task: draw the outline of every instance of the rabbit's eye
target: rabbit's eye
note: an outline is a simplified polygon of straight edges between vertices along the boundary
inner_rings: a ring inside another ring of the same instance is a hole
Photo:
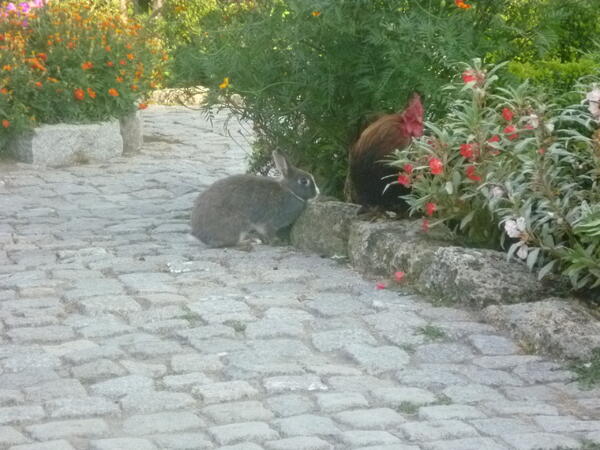
[[[310,180],[308,178],[302,177],[304,178],[300,178],[298,182],[302,185],[304,186],[308,186],[310,184]]]

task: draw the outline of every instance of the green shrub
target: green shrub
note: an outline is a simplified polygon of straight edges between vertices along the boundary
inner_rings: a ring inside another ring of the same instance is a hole
[[[463,73],[463,82],[448,89],[456,98],[447,118],[438,123],[428,123],[426,137],[416,140],[409,148],[397,152],[393,165],[399,169],[398,183],[412,186],[412,193],[406,197],[412,213],[423,212],[432,226],[443,222],[476,246],[498,246],[507,241],[509,257],[514,255],[526,261],[529,267],[540,267],[540,277],[555,269],[567,275],[576,289],[600,286],[600,131],[591,132],[599,127],[600,111],[591,104],[588,109],[576,106],[562,110],[548,104],[526,83],[514,89],[497,87],[497,68],[487,71],[477,62]],[[591,98],[600,101],[600,89],[585,84],[580,94],[592,91]]]
[[[533,84],[541,87],[550,94],[554,94],[553,101],[559,104],[566,105],[571,104],[577,101],[577,94],[573,94],[573,89],[578,80],[583,77],[593,73],[600,69],[600,59],[595,60],[587,58],[582,58],[578,60],[570,62],[561,62],[557,60],[526,62],[519,62],[513,61],[509,63],[508,68],[510,72],[516,76],[520,82],[529,80]]]
[[[454,2],[403,0],[345,0],[308,3],[302,0],[266,0],[259,2],[242,2],[223,16],[215,12],[205,26],[202,46],[206,50],[201,60],[209,80],[211,105],[222,102],[223,98],[241,115],[253,121],[258,137],[253,157],[254,169],[262,169],[272,149],[281,148],[291,154],[296,163],[314,172],[327,193],[340,194],[345,176],[347,152],[367,121],[378,114],[394,112],[402,108],[409,94],[416,90],[424,94],[427,112],[431,116],[438,116],[445,110],[446,96],[440,89],[452,77],[452,63],[485,52],[490,43],[480,38],[477,8],[461,9]],[[217,87],[228,77],[230,83],[225,90]],[[232,101],[238,93],[244,102]]]
[[[5,141],[9,136],[40,124],[64,122],[86,122],[104,120],[113,117],[120,117],[135,110],[137,104],[160,80],[163,55],[156,40],[150,39],[141,23],[134,20],[124,21],[116,11],[85,0],[63,0],[29,12],[22,10],[13,11],[0,18],[0,117],[3,124],[0,128],[0,140]],[[0,11],[7,7],[7,2],[0,2]]]

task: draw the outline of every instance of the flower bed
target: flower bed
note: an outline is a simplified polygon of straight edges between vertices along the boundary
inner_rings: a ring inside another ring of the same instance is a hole
[[[575,289],[600,287],[600,130],[600,78],[589,77],[579,88],[581,104],[563,109],[555,108],[527,84],[512,88],[496,88],[499,66],[489,69],[482,67],[478,60],[462,74],[462,82],[446,89],[456,97],[447,117],[437,123],[428,123],[425,137],[414,140],[408,148],[396,152],[393,164],[399,171],[398,180],[392,181],[411,188],[411,194],[405,197],[412,213],[420,212],[425,216],[424,226],[431,227],[444,223],[470,247],[507,248],[509,259],[513,256],[525,262],[529,268],[538,268],[540,278],[553,271],[561,271],[570,281]]]
[[[143,100],[149,91],[159,85],[162,75],[162,66],[167,58],[160,48],[159,41],[153,39],[140,21],[122,18],[117,11],[88,0],[40,1],[16,4],[0,1],[0,121],[0,149],[7,149],[9,140],[42,125],[61,124],[85,124],[102,122],[123,118],[146,106]]]

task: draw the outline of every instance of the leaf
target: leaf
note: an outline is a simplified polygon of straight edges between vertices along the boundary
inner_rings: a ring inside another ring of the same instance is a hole
[[[533,268],[537,261],[538,257],[540,253],[540,248],[536,248],[530,252],[527,257],[526,262],[526,263],[530,270]]]
[[[463,230],[472,220],[474,216],[475,212],[476,211],[472,211],[468,214],[461,220],[460,225],[460,229]]]
[[[552,271],[557,262],[557,260],[552,260],[541,268],[538,273],[538,280],[539,280],[543,279],[546,275]]]
[[[454,191],[453,187],[453,183],[451,181],[447,181],[445,184],[445,188],[446,192],[450,195],[452,195]]]

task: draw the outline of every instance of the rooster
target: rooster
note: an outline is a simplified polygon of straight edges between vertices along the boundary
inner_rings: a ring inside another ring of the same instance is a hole
[[[409,189],[398,184],[386,186],[394,180],[392,176],[397,175],[397,170],[387,165],[384,160],[391,155],[395,149],[402,149],[409,145],[413,137],[419,137],[423,135],[423,129],[424,109],[419,95],[414,92],[405,110],[400,113],[382,116],[365,129],[351,149],[349,156],[349,174],[346,191],[351,201],[359,204],[366,208],[379,208],[403,211],[407,210],[407,205],[399,196],[408,194]]]

